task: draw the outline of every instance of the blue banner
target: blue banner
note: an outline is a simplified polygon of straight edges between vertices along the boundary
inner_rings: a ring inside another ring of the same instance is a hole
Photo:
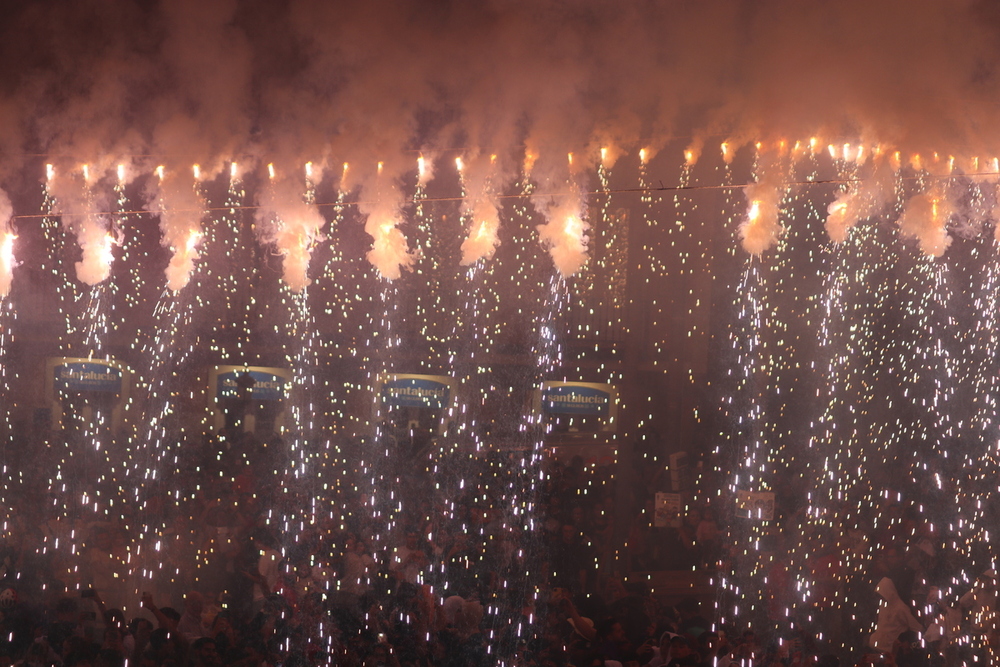
[[[285,399],[290,381],[286,378],[275,373],[257,369],[240,369],[218,372],[216,383],[216,396],[220,399],[242,398],[246,396],[245,387],[253,381],[250,393],[251,400],[266,401],[273,401]]]
[[[113,393],[120,393],[122,389],[123,374],[121,369],[102,361],[96,360],[86,361],[68,361],[54,366],[54,386],[57,391],[70,392],[78,392],[91,391]]]
[[[381,398],[384,405],[399,407],[431,408],[438,409],[447,406],[450,398],[450,387],[447,383],[436,380],[429,376],[419,377],[411,376],[409,377],[398,377],[389,379],[384,382],[381,389]]]
[[[565,384],[545,387],[542,394],[542,409],[548,414],[560,414],[608,416],[612,399],[610,392],[593,386]]]

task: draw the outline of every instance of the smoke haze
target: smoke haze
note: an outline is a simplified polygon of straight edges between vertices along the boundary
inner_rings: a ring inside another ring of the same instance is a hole
[[[414,168],[416,152],[462,147],[471,155],[498,156],[491,172],[498,189],[510,182],[527,149],[534,154],[536,181],[550,192],[572,192],[573,173],[595,164],[606,146],[605,166],[644,147],[649,157],[675,137],[690,137],[691,160],[723,137],[733,150],[749,142],[821,138],[823,142],[880,144],[903,155],[941,153],[963,157],[1000,155],[994,114],[1000,100],[1000,6],[984,0],[913,0],[802,2],[794,0],[709,0],[702,2],[628,3],[495,0],[483,3],[291,0],[269,3],[185,0],[161,2],[35,0],[0,9],[0,183],[16,179],[25,155],[40,153],[91,164],[99,177],[122,161],[147,172],[163,161],[202,165],[206,178],[219,172],[229,160],[243,157],[330,169],[348,161],[361,177],[351,184],[366,201],[372,260],[384,277],[398,276],[411,257],[397,220],[402,200],[393,183]],[[477,187],[468,190],[467,214],[484,216],[484,241],[463,249],[463,262],[489,256],[496,245],[489,195]],[[869,209],[853,202],[878,200],[878,194],[851,193],[844,219],[830,223],[837,240]],[[758,227],[750,231],[765,248],[774,231]],[[289,270],[298,273],[305,258],[288,256]],[[378,188],[373,173],[376,162],[385,163]],[[584,262],[561,251],[570,266]],[[83,267],[89,281],[100,276]]]

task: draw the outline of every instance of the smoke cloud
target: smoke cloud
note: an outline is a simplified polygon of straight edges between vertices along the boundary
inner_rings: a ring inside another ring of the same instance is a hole
[[[747,217],[741,225],[739,232],[744,249],[751,254],[759,255],[776,244],[784,230],[779,219],[779,205],[785,188],[780,178],[774,172],[759,182],[744,189],[748,202]]]
[[[160,216],[161,244],[172,251],[172,256],[165,271],[167,288],[175,292],[181,290],[188,284],[199,255],[198,247],[202,236],[201,222],[205,205],[198,193],[194,182],[188,178],[186,170],[174,169],[168,172],[161,168],[162,177],[158,179],[151,193],[147,210]]]
[[[880,159],[868,162],[869,169],[860,180],[854,182],[829,205],[825,227],[832,241],[836,243],[841,243],[847,240],[850,231],[858,222],[878,215],[885,207],[890,197],[894,195],[894,171],[885,159]]]
[[[585,219],[585,204],[578,190],[570,189],[557,195],[536,200],[535,204],[544,214],[548,222],[538,226],[540,241],[548,250],[557,269],[563,277],[569,277],[578,272],[587,261],[587,245],[589,240],[586,234],[589,225]]]
[[[13,270],[16,264],[13,249],[15,237],[14,232],[10,225],[13,214],[13,208],[9,197],[5,191],[0,190],[0,298],[6,297],[10,292],[13,276]]]
[[[936,185],[928,192],[917,195],[908,201],[898,221],[900,229],[904,237],[917,239],[921,250],[926,256],[937,257],[942,256],[952,242],[952,237],[948,232],[947,225],[955,210],[955,206],[940,186]]]
[[[683,140],[694,163],[706,147],[727,140],[727,161],[748,142],[800,141],[817,136],[822,144],[860,143],[908,156],[953,155],[962,159],[1000,155],[1000,134],[994,121],[1000,95],[1000,4],[986,0],[834,0],[820,3],[791,0],[709,0],[693,3],[608,3],[597,0],[489,0],[479,3],[433,3],[410,0],[289,0],[277,3],[187,0],[158,3],[110,0],[64,3],[30,0],[4,7],[0,29],[0,183],[16,178],[25,154],[41,152],[95,165],[101,173],[120,161],[148,174],[158,164],[200,164],[207,179],[233,159],[301,165],[308,161],[337,175],[344,161],[365,175],[380,161],[386,165],[379,187],[357,182],[373,243],[370,257],[384,276],[397,276],[410,263],[406,241],[396,226],[404,201],[390,190],[412,176],[417,150],[438,155],[460,146],[465,155],[497,155],[496,192],[509,183],[513,165],[535,160],[538,188],[570,199],[541,207],[544,212],[576,207],[564,173],[567,154],[575,154],[577,174],[604,158],[609,169],[619,157],[644,149],[647,160],[674,140]],[[831,213],[830,231],[837,240],[875,207],[884,186],[849,191]],[[462,258],[487,257],[496,245],[489,196],[470,187],[467,215],[482,215],[482,244],[470,240]],[[762,250],[774,241],[773,217],[745,227],[744,244]],[[566,250],[551,234],[564,221],[548,218],[546,244]],[[102,254],[100,238],[86,244],[94,258]],[[92,280],[102,273],[82,270]]]
[[[359,211],[366,216],[365,230],[373,239],[372,246],[366,257],[384,279],[395,280],[402,276],[402,270],[410,267],[414,260],[414,256],[409,250],[407,240],[398,226],[402,220],[403,196],[396,179],[381,173],[385,166],[380,163],[379,173],[365,185],[361,189],[362,200],[358,204]],[[365,199],[366,195],[370,195],[372,199]]]
[[[305,201],[305,184],[290,178],[272,178],[271,186],[263,190],[259,207],[256,212],[257,221],[262,235],[266,241],[275,245],[282,256],[283,280],[294,292],[300,292],[310,284],[308,270],[314,244],[322,239],[321,231],[326,222],[316,206]]]
[[[113,247],[119,240],[111,227],[108,211],[109,205],[106,190],[98,186],[99,176],[89,165],[82,174],[67,174],[58,172],[47,186],[55,201],[55,212],[61,216],[63,227],[75,236],[83,255],[75,265],[77,280],[91,286],[99,284],[110,276],[113,259]]]
[[[497,195],[507,183],[498,173],[496,155],[491,156],[479,156],[463,164],[463,184],[468,194],[464,198],[461,209],[462,213],[469,221],[468,237],[463,241],[461,248],[462,255],[461,263],[464,267],[473,264],[481,259],[487,260],[492,258],[500,241],[499,235],[500,217]]]

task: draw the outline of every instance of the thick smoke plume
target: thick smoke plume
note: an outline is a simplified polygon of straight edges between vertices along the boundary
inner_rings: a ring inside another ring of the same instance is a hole
[[[861,179],[850,184],[847,190],[840,193],[834,202],[829,205],[825,227],[832,241],[841,243],[847,240],[850,230],[861,221],[878,215],[885,207],[893,193],[894,183],[894,171],[885,159],[870,162],[869,172]]]
[[[102,188],[95,170],[88,167],[82,174],[58,174],[48,183],[49,191],[55,198],[55,212],[61,216],[63,227],[75,236],[81,251],[81,260],[75,263],[76,276],[79,281],[91,286],[101,283],[110,276],[113,259],[113,246],[120,241],[117,234],[111,227],[111,222],[108,212],[109,202],[106,188]]]
[[[0,190],[0,298],[6,297],[10,292],[13,276],[13,270],[16,264],[13,250],[15,235],[10,225],[13,214],[13,208],[9,197],[5,191]]]
[[[578,190],[570,189],[556,196],[537,200],[536,204],[542,211],[549,222],[538,226],[540,241],[548,250],[557,269],[563,277],[569,277],[577,273],[587,261],[587,248],[589,239],[586,233],[589,227],[585,217],[585,206]]]
[[[175,169],[168,172],[162,168],[158,170],[158,178],[146,209],[159,215],[163,246],[171,250],[171,259],[165,271],[167,288],[175,292],[184,288],[189,282],[199,254],[198,248],[202,237],[201,221],[204,214],[205,203],[197,192],[195,184],[187,175],[186,171]]]
[[[465,266],[473,264],[481,259],[487,260],[492,258],[499,243],[500,214],[497,196],[504,184],[498,173],[495,154],[494,156],[480,156],[463,164],[463,183],[467,193],[462,204],[462,213],[469,221],[468,236],[463,242],[461,248],[462,255],[461,264]]]
[[[300,292],[310,284],[308,270],[314,244],[323,239],[321,233],[325,220],[316,206],[304,200],[305,184],[290,178],[272,178],[271,186],[263,190],[259,207],[256,212],[258,229],[266,241],[275,245],[282,256],[283,280],[294,292]]]
[[[906,237],[918,239],[921,251],[926,255],[936,257],[942,256],[952,242],[952,238],[948,231],[948,224],[955,210],[955,205],[947,196],[942,187],[936,186],[929,191],[918,195],[908,201],[898,221],[901,232]]]
[[[777,243],[783,230],[779,217],[780,213],[779,207],[784,190],[781,180],[772,175],[745,189],[748,205],[747,215],[741,226],[739,231],[744,249],[751,254],[760,254]]]
[[[160,162],[200,164],[207,179],[244,155],[298,165],[311,161],[335,175],[345,161],[364,172],[379,161],[387,164],[386,184],[413,170],[416,148],[438,155],[460,146],[466,155],[497,155],[500,165],[519,163],[527,148],[532,160],[558,162],[573,153],[579,170],[593,166],[606,147],[605,165],[644,149],[646,161],[677,139],[689,146],[688,163],[698,160],[703,148],[727,141],[727,162],[747,143],[819,139],[822,144],[860,143],[908,156],[955,155],[959,160],[1000,155],[995,112],[1000,102],[1000,4],[987,0],[827,0],[709,0],[687,3],[609,3],[598,0],[491,0],[475,3],[433,3],[416,0],[289,0],[285,2],[84,0],[72,3],[30,0],[5,7],[0,25],[0,183],[19,171],[18,156],[41,152],[99,166],[127,158],[150,171]],[[364,189],[361,196],[374,241],[371,256],[384,276],[398,275],[410,256],[397,224],[402,199]],[[872,199],[861,187],[835,211],[830,231],[841,239]],[[746,228],[748,245],[761,249],[773,240],[773,230],[760,223]],[[496,242],[484,228],[484,242],[464,257],[487,257]],[[471,190],[469,211],[490,200]],[[101,240],[86,243],[100,253]]]
[[[414,256],[409,249],[407,239],[398,227],[402,220],[403,195],[396,180],[382,173],[383,166],[380,162],[379,173],[361,189],[362,199],[359,203],[359,211],[366,216],[365,230],[373,239],[372,247],[367,254],[367,258],[384,279],[395,280],[402,276],[402,270],[410,267],[414,260]],[[365,199],[366,194],[373,199]]]

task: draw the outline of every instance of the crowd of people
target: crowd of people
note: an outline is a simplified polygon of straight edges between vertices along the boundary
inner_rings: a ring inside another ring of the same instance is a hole
[[[927,584],[946,569],[942,541],[899,520],[893,534],[872,542],[870,603],[843,635],[856,634],[864,640],[838,647],[829,631],[842,623],[818,606],[813,623],[734,626],[726,595],[665,597],[637,573],[656,571],[728,572],[734,567],[731,539],[734,519],[725,495],[685,491],[686,512],[674,522],[656,526],[646,501],[658,484],[656,474],[635,475],[637,508],[630,525],[618,531],[613,468],[545,457],[535,484],[525,478],[514,451],[475,457],[457,454],[419,466],[409,457],[366,468],[363,442],[339,441],[324,460],[325,472],[296,485],[286,466],[288,443],[276,437],[261,441],[249,434],[231,433],[186,446],[185,455],[172,473],[147,484],[152,491],[135,501],[98,474],[64,479],[71,469],[59,463],[74,443],[45,444],[23,461],[19,487],[9,486],[0,563],[0,666],[115,667],[239,667],[339,665],[464,666],[497,664],[541,667],[781,665],[787,667],[846,664],[953,665],[991,655],[988,641],[959,646],[971,628],[989,640],[997,601],[995,572],[989,571],[950,598]],[[840,595],[836,550],[816,552],[816,586]],[[793,584],[780,578],[780,564],[768,581],[776,615]],[[792,530],[795,513],[778,514],[775,531]],[[100,460],[80,459],[78,470],[100,470]]]

